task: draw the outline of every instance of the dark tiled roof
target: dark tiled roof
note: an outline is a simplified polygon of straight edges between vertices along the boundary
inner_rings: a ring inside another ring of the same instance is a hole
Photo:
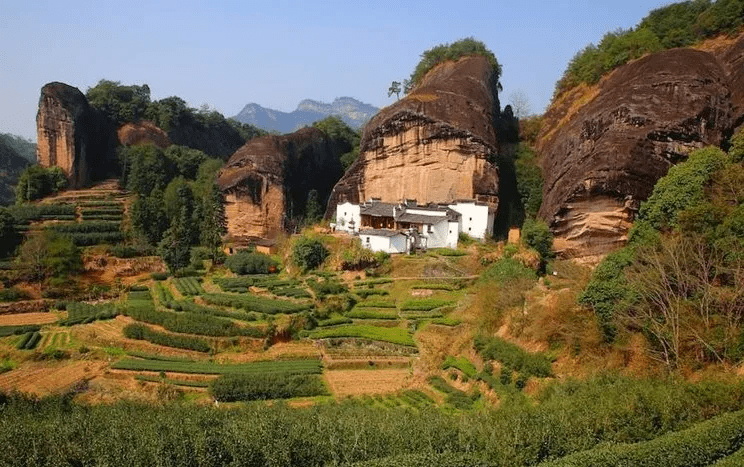
[[[373,236],[392,237],[399,235],[405,235],[402,233],[397,231],[384,229],[370,229],[364,230],[359,231],[359,235],[369,235]]]
[[[360,206],[360,215],[367,215],[377,217],[393,217],[394,210],[395,204],[389,203],[376,202],[372,203],[364,204]]]

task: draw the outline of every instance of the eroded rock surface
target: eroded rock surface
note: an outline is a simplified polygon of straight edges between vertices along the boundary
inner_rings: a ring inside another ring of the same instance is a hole
[[[323,203],[328,197],[333,186],[343,173],[338,157],[340,153],[349,149],[339,148],[317,128],[304,128],[292,134],[279,136],[271,135],[253,139],[236,151],[219,174],[217,182],[225,195],[228,235],[234,238],[251,237],[274,238],[282,231],[291,227],[294,218],[304,213],[306,200],[310,190],[317,189],[319,202]]]
[[[708,145],[720,145],[730,133],[736,119],[732,89],[732,71],[712,53],[692,49],[673,49],[649,56],[617,69],[592,91],[580,93],[555,106],[546,115],[539,148],[543,156],[545,183],[541,217],[546,219],[557,238],[556,246],[566,255],[584,256],[603,254],[624,243],[639,203],[649,196],[657,180],[665,174],[671,165],[684,159],[692,150]],[[588,100],[581,106],[579,99]]]
[[[66,174],[70,188],[79,188],[91,182],[94,171],[91,166],[95,159],[108,154],[108,150],[101,126],[102,122],[95,111],[90,107],[84,95],[76,88],[63,83],[53,82],[42,87],[37,116],[37,160],[43,167],[59,166]]]
[[[415,199],[421,204],[431,202],[448,202],[458,199],[476,199],[497,207],[499,183],[497,168],[487,158],[497,152],[497,141],[494,124],[499,112],[497,81],[486,58],[474,56],[462,58],[456,62],[445,62],[432,69],[409,95],[381,111],[367,124],[362,138],[359,157],[334,188],[326,210],[326,217],[334,216],[337,203],[345,201],[359,203],[374,197],[386,202],[397,202],[404,198]]]
[[[171,144],[166,132],[157,126],[152,122],[144,120],[136,123],[126,123],[117,130],[117,136],[119,144],[129,146],[148,144],[152,144],[162,149],[167,148]]]

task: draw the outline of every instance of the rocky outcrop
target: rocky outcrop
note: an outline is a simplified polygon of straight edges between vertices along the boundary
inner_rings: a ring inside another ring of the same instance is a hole
[[[59,166],[67,176],[69,187],[78,188],[85,186],[99,174],[107,172],[110,164],[108,160],[111,154],[111,131],[107,126],[105,119],[89,106],[87,99],[77,88],[58,82],[52,82],[42,87],[37,116],[37,162],[44,167]]]
[[[381,111],[367,124],[362,138],[359,157],[334,188],[325,215],[330,218],[335,212],[335,205],[346,200],[356,204],[374,197],[386,202],[396,202],[404,198],[415,199],[420,203],[437,202],[448,202],[458,199],[477,199],[497,208],[499,186],[498,169],[487,160],[497,152],[497,141],[494,123],[498,115],[497,80],[486,58],[472,55],[453,62],[446,62],[433,68],[409,95]]]
[[[639,203],[649,196],[657,180],[664,175],[672,164],[684,159],[696,148],[721,144],[730,133],[736,120],[735,100],[732,96],[732,71],[712,53],[690,49],[674,49],[652,55],[618,68],[593,89],[580,89],[556,103],[546,115],[538,149],[542,155],[545,180],[543,202],[540,213],[556,236],[555,247],[564,254],[582,256],[601,255],[624,243]]]
[[[135,123],[126,123],[117,130],[117,136],[119,144],[129,146],[147,144],[152,144],[162,149],[167,148],[171,144],[166,132],[157,126],[152,122],[143,120]]]
[[[349,149],[337,145],[316,128],[305,128],[291,134],[279,136],[272,135],[256,138],[248,142],[233,155],[219,174],[217,183],[225,195],[228,235],[234,238],[251,237],[274,238],[281,232],[292,228],[294,220],[304,215],[308,194],[312,190],[317,190],[319,203],[323,203],[328,197],[333,186],[343,173],[338,156]]]

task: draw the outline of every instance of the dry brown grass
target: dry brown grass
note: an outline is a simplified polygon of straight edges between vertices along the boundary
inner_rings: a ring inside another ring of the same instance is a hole
[[[381,369],[379,370],[331,370],[324,373],[325,379],[333,395],[339,397],[354,396],[368,394],[381,394],[394,392],[407,387],[412,377],[410,369]]]
[[[0,315],[0,326],[9,326],[43,324],[48,324],[56,322],[59,318],[58,314],[50,312],[40,312],[36,313],[28,313],[14,314]]]
[[[45,362],[33,362],[25,364],[15,370],[0,375],[0,390],[5,391],[17,390],[23,392],[41,395],[46,395],[64,392],[80,381],[89,380],[104,373],[103,372],[108,363],[99,361],[66,361],[53,363]]]

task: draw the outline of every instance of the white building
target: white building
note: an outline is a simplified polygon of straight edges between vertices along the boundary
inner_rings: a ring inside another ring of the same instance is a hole
[[[476,238],[484,238],[492,233],[494,216],[494,211],[484,204],[471,201],[459,201],[448,206],[432,204],[420,206],[413,199],[400,203],[384,203],[377,199],[373,199],[361,205],[357,205],[347,202],[337,205],[336,230],[342,230],[352,234],[359,234],[363,246],[367,247],[374,251],[385,251],[389,253],[409,252],[415,249],[440,248],[444,247],[457,248],[459,233],[463,231]],[[463,213],[468,216],[465,221]]]
[[[454,204],[449,204],[449,208],[459,213],[461,216],[459,224],[459,231],[465,233],[474,238],[484,239],[493,235],[493,228],[495,221],[496,210],[484,203],[471,200],[457,200]]]

